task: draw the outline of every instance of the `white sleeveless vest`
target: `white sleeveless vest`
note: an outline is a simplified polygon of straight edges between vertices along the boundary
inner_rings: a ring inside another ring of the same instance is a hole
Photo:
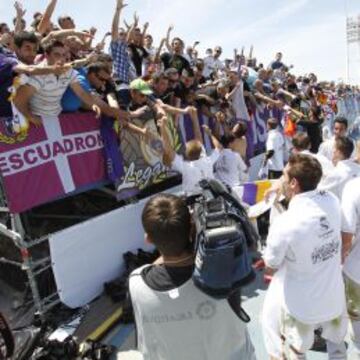
[[[246,328],[246,324],[240,320],[231,308],[227,300],[216,300],[206,295],[196,288],[191,279],[180,287],[170,291],[162,292],[156,291],[147,286],[140,275],[144,267],[134,271],[130,277],[129,287],[133,305],[137,329],[138,343],[138,348],[146,360],[256,360],[254,350]]]

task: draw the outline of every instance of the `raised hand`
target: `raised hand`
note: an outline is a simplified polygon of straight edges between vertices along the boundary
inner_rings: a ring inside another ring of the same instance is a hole
[[[26,12],[26,11],[23,7],[21,3],[19,1],[15,1],[14,6],[18,17],[23,18]]]

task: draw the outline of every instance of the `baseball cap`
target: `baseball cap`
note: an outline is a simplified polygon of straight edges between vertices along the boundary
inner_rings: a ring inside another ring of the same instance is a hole
[[[150,87],[148,83],[141,79],[134,79],[130,84],[130,89],[139,91],[141,93],[144,95],[149,95],[153,94],[153,92]]]

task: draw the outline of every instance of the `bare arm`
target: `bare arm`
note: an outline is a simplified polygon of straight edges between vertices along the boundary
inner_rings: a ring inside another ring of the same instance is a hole
[[[137,15],[135,11],[134,16],[134,21],[132,25],[130,27],[127,34],[127,43],[130,43],[133,39],[133,35],[134,31],[138,25],[139,21],[139,17]]]
[[[155,55],[154,62],[156,62],[160,61],[160,57],[161,51],[165,43],[166,39],[164,37],[161,41],[159,46]]]
[[[112,41],[114,42],[118,40],[119,35],[119,31],[120,15],[123,8],[127,6],[127,4],[125,4],[124,5],[123,0],[117,0],[117,4],[113,19],[112,26],[112,33],[111,31]]]
[[[24,10],[20,2],[18,1],[16,1],[14,7],[15,5],[16,15],[15,29],[14,30],[15,34],[21,32],[22,28],[22,21],[24,16],[26,12],[26,10]]]
[[[142,34],[142,38],[141,42],[142,46],[144,46],[144,42],[148,27],[149,27],[149,23],[147,21],[144,25]]]
[[[170,25],[167,31],[166,39],[165,44],[168,51],[169,52],[170,52],[171,54],[172,50],[170,42],[170,36],[171,32],[174,28],[173,25]]]
[[[61,74],[66,72],[67,71],[71,68],[71,64],[66,64],[62,66],[56,65],[40,67],[35,65],[31,65],[19,64],[12,70],[14,71],[18,74],[35,75],[45,75],[52,74],[61,75]]]
[[[46,33],[47,29],[49,29],[51,18],[55,9],[57,2],[57,0],[51,0],[45,11],[37,29],[40,34],[42,34]]]
[[[164,151],[163,154],[163,164],[170,167],[173,162],[176,154],[174,150],[171,145],[171,143],[167,129],[167,118],[163,117],[157,121],[160,128],[160,132],[163,144]]]
[[[57,39],[61,39],[70,36],[77,36],[81,38],[88,38],[92,39],[92,35],[86,32],[76,31],[78,30],[73,29],[69,29],[65,30],[51,31],[46,37],[41,40],[41,44],[43,45],[50,41],[50,40]]]
[[[203,125],[203,128],[206,133],[210,138],[215,149],[219,150],[223,149],[223,147],[216,137],[213,134],[211,130],[207,125]]]
[[[342,232],[342,263],[344,263],[344,261],[350,252],[352,244],[353,236],[353,234],[349,233]]]
[[[20,111],[29,122],[36,126],[37,126],[41,125],[41,121],[40,117],[33,115],[30,109],[30,100],[35,93],[36,93],[36,89],[33,86],[29,85],[23,85],[17,90],[16,95],[14,99],[14,104],[16,108]]]

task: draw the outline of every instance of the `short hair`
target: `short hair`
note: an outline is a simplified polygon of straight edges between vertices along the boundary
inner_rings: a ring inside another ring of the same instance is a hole
[[[202,145],[200,141],[198,140],[191,140],[187,142],[186,145],[185,151],[186,159],[190,161],[194,161],[199,159],[202,151]]]
[[[233,128],[233,133],[236,138],[240,138],[246,135],[247,131],[247,124],[244,122],[238,122]]]
[[[67,15],[63,15],[58,17],[58,23],[60,27],[61,25],[61,24],[64,20],[71,19],[72,19],[71,16]]]
[[[305,133],[303,132],[299,132],[295,134],[292,140],[292,144],[294,147],[296,149],[300,151],[307,150],[309,149],[311,144],[309,136]]]
[[[177,196],[170,194],[158,194],[153,197],[146,203],[142,213],[142,223],[145,231],[157,249],[165,256],[176,256],[180,255],[189,247],[191,230],[191,218],[189,210],[184,200]]]
[[[344,159],[348,159],[351,157],[354,150],[354,144],[352,140],[348,137],[344,136],[341,136],[336,139],[335,140],[335,149],[337,150],[343,155]]]
[[[168,80],[168,78],[165,74],[164,72],[160,71],[155,73],[154,73],[151,78],[154,83],[158,83],[159,81],[163,79]]]
[[[334,124],[337,123],[343,124],[347,130],[348,126],[348,121],[345,117],[339,116],[340,117],[336,117],[334,121]]]
[[[179,41],[182,45],[183,46],[184,46],[184,42],[181,38],[177,37],[174,37],[172,40],[171,45],[173,45],[175,41]]]
[[[230,133],[225,133],[227,134],[222,135],[220,139],[221,146],[222,145],[224,148],[228,148],[231,143],[236,139],[235,135]]]
[[[22,46],[25,42],[29,42],[33,44],[38,45],[39,43],[39,41],[37,37],[34,32],[22,31],[14,36],[14,42],[16,47],[21,48]]]
[[[53,50],[54,48],[59,47],[64,48],[65,46],[63,42],[53,39],[55,40],[51,40],[44,46],[44,50],[45,54],[49,55]]]
[[[94,56],[95,62],[113,62],[113,57],[112,59],[111,55],[104,53],[99,53]]]
[[[322,175],[322,168],[320,163],[314,156],[302,154],[296,154],[290,156],[288,163],[288,175],[290,179],[295,179],[298,181],[301,192],[311,191],[316,189],[321,179]]]
[[[4,27],[8,27],[8,24],[3,22],[4,23],[0,23],[0,31],[2,31]]]
[[[270,128],[271,130],[272,128],[272,130],[277,128],[278,126],[278,122],[275,118],[271,117],[267,120],[267,123]]]
[[[90,63],[86,68],[87,68],[87,73],[89,74],[94,73],[96,74],[100,72],[101,71],[103,71],[107,73],[109,72],[108,67],[105,63],[101,62]]]

